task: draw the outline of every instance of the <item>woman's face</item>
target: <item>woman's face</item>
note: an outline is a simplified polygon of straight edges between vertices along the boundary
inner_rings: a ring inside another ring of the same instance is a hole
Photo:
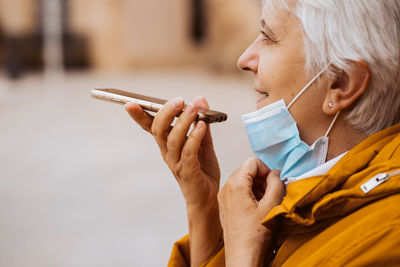
[[[247,49],[241,56],[238,61],[238,66],[243,70],[254,72],[254,90],[260,93],[260,97],[256,104],[258,109],[283,98],[287,105],[313,77],[309,77],[306,72],[305,67],[305,57],[303,53],[304,43],[300,21],[286,11],[278,9],[272,9],[266,6],[263,11],[261,19],[261,33],[257,38]],[[325,127],[327,117],[322,110],[322,104],[326,92],[327,84],[323,78],[321,82],[315,83],[298,99],[290,109],[292,115],[296,121],[303,140],[310,144],[315,141],[318,137],[324,134],[323,129]]]

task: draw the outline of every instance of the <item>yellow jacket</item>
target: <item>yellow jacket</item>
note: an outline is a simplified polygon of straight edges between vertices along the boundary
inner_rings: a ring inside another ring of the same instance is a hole
[[[271,255],[269,266],[400,266],[400,176],[396,173],[400,168],[400,123],[369,137],[352,149],[336,164],[325,175],[312,177],[289,184],[287,188],[287,194],[281,204],[270,211],[262,223],[276,233],[275,254]],[[189,245],[187,236],[175,244],[168,266],[189,266]],[[223,247],[213,255],[203,266],[225,266]]]

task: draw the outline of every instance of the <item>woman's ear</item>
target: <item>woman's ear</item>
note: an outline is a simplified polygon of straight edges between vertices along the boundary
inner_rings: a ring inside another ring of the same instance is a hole
[[[359,97],[363,95],[367,88],[369,84],[370,76],[370,72],[368,67],[365,62],[361,61],[350,61],[349,67],[346,71],[342,71],[337,73],[328,90],[324,100],[323,107],[323,111],[327,114],[332,115],[348,107],[354,103]]]

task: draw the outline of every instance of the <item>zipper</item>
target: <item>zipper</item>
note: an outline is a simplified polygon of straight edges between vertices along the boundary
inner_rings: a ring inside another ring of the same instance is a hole
[[[380,173],[375,176],[360,186],[361,190],[366,194],[381,184],[385,182],[390,178],[393,176],[400,174],[400,170],[395,171],[390,173]]]

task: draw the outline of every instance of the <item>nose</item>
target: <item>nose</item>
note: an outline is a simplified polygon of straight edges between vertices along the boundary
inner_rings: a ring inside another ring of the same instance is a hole
[[[259,59],[258,55],[254,49],[254,43],[247,48],[239,58],[237,64],[238,68],[244,71],[251,71],[257,74],[258,68]]]

